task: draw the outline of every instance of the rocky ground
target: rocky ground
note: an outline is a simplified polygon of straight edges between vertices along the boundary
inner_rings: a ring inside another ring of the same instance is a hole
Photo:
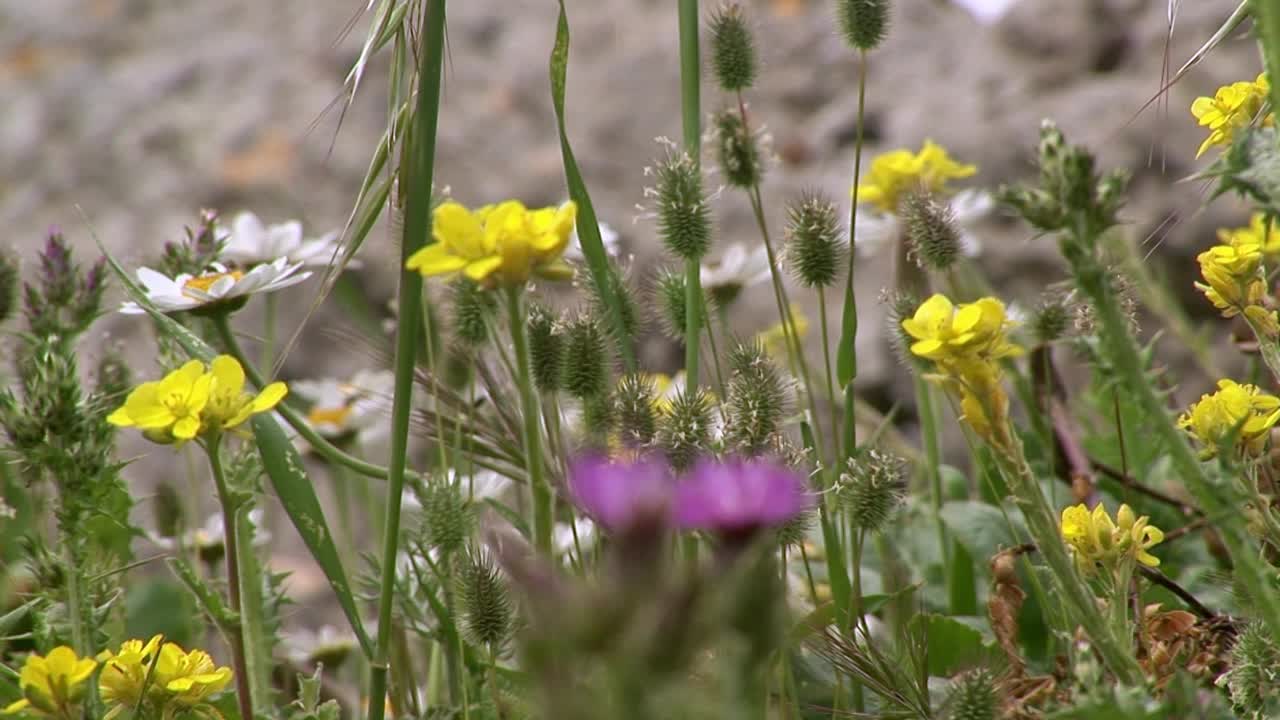
[[[3,243],[29,256],[50,224],[59,224],[88,256],[94,233],[129,266],[151,258],[204,208],[251,209],[269,221],[299,216],[314,234],[343,225],[385,118],[385,61],[373,63],[359,97],[337,125],[342,82],[364,39],[363,1],[264,0],[0,0],[0,226],[5,228]],[[1184,2],[1169,43],[1165,0],[1019,0],[999,23],[987,26],[946,0],[896,0],[889,40],[870,56],[867,135],[871,154],[935,139],[981,169],[972,184],[990,187],[1028,175],[1040,118],[1053,117],[1071,137],[1099,149],[1104,164],[1128,166],[1136,176],[1128,216],[1134,238],[1147,238],[1173,216],[1152,259],[1188,276],[1191,258],[1219,226],[1243,220],[1243,210],[1224,199],[1204,208],[1202,184],[1184,179],[1202,165],[1193,159],[1202,134],[1186,110],[1195,96],[1258,73],[1257,48],[1243,31],[1170,91],[1167,113],[1155,106],[1139,112],[1160,86],[1166,55],[1176,67],[1235,9],[1235,0]],[[468,204],[515,196],[531,204],[559,202],[565,194],[546,71],[556,17],[552,0],[452,3],[437,178]],[[642,168],[662,152],[654,137],[679,135],[677,43],[673,2],[654,0],[567,0],[573,37],[569,75],[569,130],[602,218],[617,228],[642,280],[660,260],[652,223],[633,221],[646,182]],[[764,191],[775,230],[782,224],[781,202],[809,186],[846,198],[854,149],[857,65],[834,29],[828,0],[748,0],[762,54],[760,84],[747,97],[753,118],[766,127],[777,156]],[[1018,225],[996,218],[984,225],[982,264],[1007,296],[1031,305],[1046,281],[1060,276],[1052,246]],[[892,399],[896,377],[876,302],[889,266],[887,255],[865,261],[859,287],[864,327],[859,351],[863,388]],[[286,377],[348,371],[365,360],[364,355],[331,352],[331,339],[312,332],[285,365]],[[392,294],[393,244],[379,230],[372,236],[359,277],[378,302]],[[716,204],[720,242],[756,238],[745,198],[726,191]],[[138,342],[139,372],[148,372],[147,328],[136,319],[113,317],[104,324],[117,339]],[[734,317],[740,333],[760,329],[766,294]],[[708,110],[730,100],[709,87],[703,96]],[[297,323],[300,311],[286,309],[285,321]],[[339,319],[331,309],[319,322]]]

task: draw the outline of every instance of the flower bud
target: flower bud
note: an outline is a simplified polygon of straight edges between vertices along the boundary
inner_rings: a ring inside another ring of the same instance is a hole
[[[706,253],[711,243],[711,215],[699,166],[687,153],[671,151],[665,160],[649,171],[655,176],[656,186],[645,191],[655,202],[659,233],[668,251],[680,259],[701,259]]]
[[[768,449],[774,437],[779,432],[786,405],[786,388],[778,369],[760,342],[739,344],[728,357],[731,373],[727,388],[725,440],[728,446],[747,456],[756,456]]]
[[[873,49],[883,41],[888,29],[889,0],[837,0],[837,20],[848,43],[857,50],[866,51]]]
[[[870,449],[859,453],[848,461],[847,468],[838,479],[834,489],[836,499],[849,514],[855,528],[870,533],[878,532],[883,528],[904,499],[906,491],[905,461],[898,456],[875,449]]]
[[[751,188],[760,182],[763,172],[761,156],[756,137],[745,124],[741,115],[735,110],[725,109],[712,116],[712,137],[714,141],[721,172],[729,185],[740,188]]]
[[[615,388],[614,399],[616,421],[621,434],[622,443],[629,447],[641,447],[649,444],[655,436],[657,423],[655,383],[651,377],[642,373],[632,373],[622,377]]]
[[[785,235],[788,260],[798,281],[808,287],[829,287],[834,284],[839,274],[847,248],[837,215],[835,206],[829,198],[820,192],[806,191],[797,203],[790,204],[787,211],[788,219]]]
[[[541,392],[554,392],[561,388],[564,352],[564,337],[554,315],[546,307],[539,304],[532,304],[528,310],[529,342],[531,369],[535,385]]]
[[[987,671],[981,669],[965,673],[953,680],[948,694],[945,717],[949,720],[994,720],[1001,716],[999,697],[995,687],[994,677]]]
[[[582,314],[568,324],[565,333],[562,386],[571,396],[581,399],[599,396],[606,391],[609,377],[609,359],[606,336],[597,319],[589,314]]]
[[[490,649],[497,649],[509,638],[512,622],[512,609],[506,585],[492,560],[486,552],[472,548],[466,554],[458,570],[457,587],[462,613],[462,628],[468,640],[479,646]]]
[[[675,471],[679,472],[689,468],[698,457],[709,450],[713,417],[713,400],[707,392],[700,388],[692,392],[684,391],[671,400],[670,407],[658,420],[657,443],[665,453],[669,463]]]
[[[485,343],[488,338],[489,323],[496,312],[496,299],[493,293],[485,291],[482,286],[465,278],[459,278],[450,284],[449,288],[451,304],[453,312],[453,327],[456,338],[465,346],[475,347]]]
[[[936,201],[932,196],[922,193],[911,193],[904,198],[901,207],[901,212],[911,253],[922,268],[943,272],[949,269],[961,253],[961,241],[959,231],[955,223],[954,213],[948,205]]]
[[[724,5],[710,17],[709,26],[711,45],[711,64],[720,87],[727,92],[737,92],[751,87],[755,81],[757,64],[754,42],[742,8],[737,2],[731,2]]]

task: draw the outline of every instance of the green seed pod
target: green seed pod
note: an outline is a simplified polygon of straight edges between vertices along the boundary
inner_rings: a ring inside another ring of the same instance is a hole
[[[945,717],[949,720],[994,720],[1000,716],[1000,703],[993,676],[987,670],[981,669],[962,674],[953,680],[947,696]]]
[[[807,287],[830,287],[835,283],[846,258],[847,244],[841,228],[834,203],[824,194],[814,191],[805,191],[798,202],[791,204],[787,210],[788,219],[785,235],[788,261],[797,280]]]
[[[686,277],[684,273],[669,269],[659,270],[654,291],[660,316],[660,324],[664,334],[672,340],[683,341],[686,329],[687,291]]]
[[[941,272],[949,270],[961,253],[960,233],[955,223],[954,213],[949,206],[924,193],[911,193],[902,202],[901,213],[911,253],[920,267]]]
[[[673,150],[665,160],[649,171],[655,176],[656,186],[645,191],[655,202],[659,233],[668,251],[678,258],[700,260],[706,253],[711,243],[711,215],[699,165],[687,154]]]
[[[614,395],[614,403],[616,420],[621,436],[622,443],[629,447],[642,447],[652,442],[656,433],[657,421],[655,383],[651,377],[642,373],[632,373],[622,377],[617,384]]]
[[[855,528],[870,533],[878,532],[883,528],[904,499],[907,486],[905,471],[905,462],[901,457],[874,449],[868,449],[849,459],[846,470],[838,479],[834,488],[835,498],[849,514]]]
[[[657,443],[665,453],[668,461],[677,472],[688,469],[699,456],[709,451],[713,418],[713,400],[705,390],[700,388],[693,392],[680,392],[672,401],[667,411],[661,415],[658,422]]]
[[[461,550],[471,535],[474,525],[474,515],[458,486],[443,477],[436,477],[427,482],[419,499],[422,505],[423,525],[422,529],[423,539],[428,546],[447,554]]]
[[[862,51],[872,50],[882,42],[887,34],[889,21],[889,0],[837,0],[837,20],[848,43],[855,49]]]
[[[8,253],[0,253],[0,325],[10,318],[17,307],[18,293],[20,282],[18,266],[16,260]]]
[[[473,644],[488,649],[496,649],[502,646],[510,635],[512,624],[512,609],[506,585],[488,553],[471,547],[466,553],[458,569],[457,586],[460,602],[464,634]]]
[[[712,132],[721,171],[728,185],[740,188],[749,189],[760,182],[763,172],[761,156],[756,137],[746,126],[740,114],[735,110],[726,109],[714,114],[711,120]]]
[[[727,446],[747,456],[757,456],[769,449],[781,426],[787,398],[786,386],[778,369],[760,343],[752,342],[738,345],[730,354],[729,362],[731,373],[727,389],[725,438]]]
[[[560,389],[563,377],[564,337],[554,315],[544,305],[532,304],[528,312],[528,331],[531,368],[535,385],[541,392],[554,392]]]
[[[453,326],[456,337],[464,346],[473,347],[484,344],[488,340],[489,324],[496,312],[497,306],[495,297],[478,284],[465,278],[459,278],[451,283],[449,287],[451,305],[453,312]]]
[[[570,322],[565,330],[564,356],[562,380],[562,388],[572,396],[581,399],[595,397],[606,392],[609,380],[609,358],[606,335],[597,319],[589,314],[582,314]]]
[[[710,17],[709,28],[711,43],[711,63],[720,87],[727,92],[736,92],[752,87],[756,76],[757,64],[755,45],[743,10],[735,1],[725,4]]]

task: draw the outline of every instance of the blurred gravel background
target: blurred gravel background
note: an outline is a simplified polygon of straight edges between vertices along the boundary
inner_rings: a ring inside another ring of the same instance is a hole
[[[298,216],[312,235],[343,225],[385,118],[385,60],[372,65],[360,95],[339,126],[334,104],[365,36],[364,0],[0,0],[0,243],[30,257],[50,225],[59,224],[87,258],[94,254],[90,228],[130,266],[149,260],[204,208],[254,211],[271,223]],[[896,0],[889,39],[871,55],[867,130],[869,156],[932,137],[981,171],[968,185],[990,187],[1028,175],[1040,118],[1053,117],[1074,139],[1098,148],[1106,165],[1127,165],[1136,176],[1127,217],[1137,238],[1147,238],[1173,214],[1154,259],[1190,279],[1194,252],[1212,239],[1214,228],[1244,220],[1243,209],[1224,199],[1203,210],[1204,187],[1185,178],[1202,165],[1193,159],[1202,134],[1187,110],[1194,97],[1258,73],[1257,49],[1244,30],[1170,92],[1168,110],[1139,110],[1159,89],[1169,30],[1166,0],[1019,0],[999,22],[987,26],[946,0]],[[516,196],[531,204],[558,203],[565,195],[546,70],[556,17],[554,0],[472,0],[449,4],[449,40],[437,179],[466,204]],[[653,138],[679,135],[677,41],[671,0],[567,0],[573,36],[568,91],[570,135],[602,218],[620,231],[641,283],[661,259],[651,223],[633,222],[645,183],[642,168],[661,152]],[[781,228],[783,201],[810,186],[847,198],[855,137],[856,63],[836,33],[828,0],[747,0],[762,54],[760,84],[748,97],[754,121],[766,125],[776,157],[764,192],[775,228]],[[984,227],[982,263],[1006,296],[1031,307],[1045,282],[1061,275],[1053,246],[1017,224],[996,217]],[[890,266],[887,254],[861,265],[860,382],[872,396],[889,401],[902,377],[893,366],[876,301]],[[1237,4],[1235,0],[1183,2],[1168,52],[1175,69],[1207,39]],[[364,354],[334,351],[332,339],[312,331],[285,364],[285,377],[347,372],[367,361]],[[367,244],[359,280],[380,303],[393,293],[394,248],[380,229]],[[717,203],[719,241],[757,242],[746,199],[726,191]],[[747,297],[734,318],[739,332],[758,331],[773,314],[767,292]],[[102,324],[115,338],[144,340],[150,331],[145,322],[115,315]],[[286,331],[300,319],[306,291],[285,302]],[[151,344],[138,342],[138,373],[152,373]],[[708,85],[703,96],[708,112],[728,100]],[[656,343],[646,353],[658,370],[669,355]],[[1185,295],[1201,316],[1210,309],[1187,291]],[[338,319],[330,308],[317,324]]]

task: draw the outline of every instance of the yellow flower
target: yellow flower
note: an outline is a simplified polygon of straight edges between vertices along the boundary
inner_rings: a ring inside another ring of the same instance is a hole
[[[1265,446],[1271,430],[1280,420],[1280,398],[1264,393],[1256,386],[1249,384],[1239,384],[1229,379],[1222,379],[1217,382],[1218,391],[1212,394],[1205,394],[1179,418],[1178,425],[1186,430],[1205,446],[1201,453],[1202,458],[1208,459],[1216,455],[1220,445],[1231,437],[1234,432],[1242,452],[1254,456],[1260,455]]]
[[[110,720],[123,711],[132,711],[138,704],[143,695],[144,687],[148,687],[147,676],[163,636],[156,635],[144,644],[141,640],[128,640],[123,643],[118,652],[105,651],[97,657],[104,665],[98,679],[99,691],[102,701],[111,707],[103,720]],[[159,689],[153,679],[149,687],[153,693]]]
[[[1019,355],[1022,349],[1008,341],[1006,333],[1014,324],[1007,317],[1002,301],[992,297],[984,297],[974,302],[956,306],[944,295],[936,294],[920,305],[913,317],[902,320],[902,327],[916,341],[910,345],[911,352],[920,357],[942,363],[977,357],[992,360]]]
[[[255,396],[245,390],[245,373],[239,362],[231,356],[219,355],[210,363],[209,371],[212,381],[210,397],[203,415],[206,428],[226,431],[241,424],[251,416],[274,408],[288,392],[284,382],[272,382]]]
[[[74,707],[83,696],[85,683],[93,673],[98,663],[91,658],[79,658],[71,648],[60,645],[44,656],[32,654],[28,657],[19,676],[19,687],[25,697],[5,707],[2,714],[14,714],[25,711],[42,716],[68,719],[78,717],[79,713]]]
[[[188,708],[202,704],[211,696],[226,688],[234,675],[229,667],[217,667],[208,653],[198,649],[187,652],[175,643],[164,643],[156,661],[153,682],[166,692],[166,701]]]
[[[1243,81],[1220,87],[1212,98],[1202,96],[1195,99],[1191,106],[1191,113],[1197,118],[1199,125],[1209,128],[1210,133],[1197,151],[1198,158],[1209,148],[1218,145],[1230,145],[1235,130],[1248,126],[1261,110],[1268,96],[1269,90],[1268,80],[1264,72],[1251,82]],[[1273,115],[1269,113],[1261,123],[1269,126],[1273,121]]]
[[[877,157],[871,164],[866,181],[856,188],[858,201],[873,204],[886,213],[896,212],[900,199],[907,193],[918,190],[936,193],[945,191],[947,180],[970,177],[977,172],[976,166],[956,162],[943,147],[927,139],[918,154],[902,148]]]
[[[201,415],[209,401],[213,378],[205,373],[204,364],[198,360],[192,360],[159,381],[146,382],[135,388],[128,396],[124,404],[107,417],[108,423],[121,427],[137,427],[151,439],[160,442],[175,440],[181,442],[195,438],[202,428]]]
[[[1066,508],[1062,511],[1060,531],[1064,542],[1072,552],[1078,566],[1083,572],[1090,573],[1099,565],[1113,566],[1123,559],[1131,558],[1144,565],[1154,567],[1159,565],[1160,560],[1147,551],[1164,540],[1163,531],[1149,524],[1148,516],[1138,517],[1127,504],[1121,504],[1114,522],[1101,503],[1090,511],[1084,503]]]
[[[785,324],[780,322],[757,334],[757,339],[768,353],[776,359],[784,358],[788,355],[786,329]],[[788,305],[788,311],[789,319],[797,339],[802,338],[807,334],[809,323],[808,319],[799,308],[794,305]]]
[[[475,282],[517,287],[526,283],[532,273],[558,280],[573,272],[560,261],[574,227],[577,207],[572,201],[561,206],[530,210],[518,201],[508,201],[471,211],[457,202],[450,201],[442,204],[434,211],[433,234],[435,242],[414,253],[406,263],[406,268],[430,276],[461,272]]]
[[[1196,287],[1228,318],[1244,313],[1254,326],[1268,334],[1273,334],[1277,326],[1276,312],[1269,310],[1264,306],[1267,288],[1262,265],[1263,252],[1261,243],[1244,237],[1238,237],[1230,244],[1214,246],[1196,256],[1204,283],[1194,283]]]
[[[1280,256],[1280,219],[1268,219],[1264,213],[1258,212],[1251,216],[1248,226],[1230,229],[1219,229],[1217,235],[1222,244],[1237,247],[1257,246],[1264,256]]]

